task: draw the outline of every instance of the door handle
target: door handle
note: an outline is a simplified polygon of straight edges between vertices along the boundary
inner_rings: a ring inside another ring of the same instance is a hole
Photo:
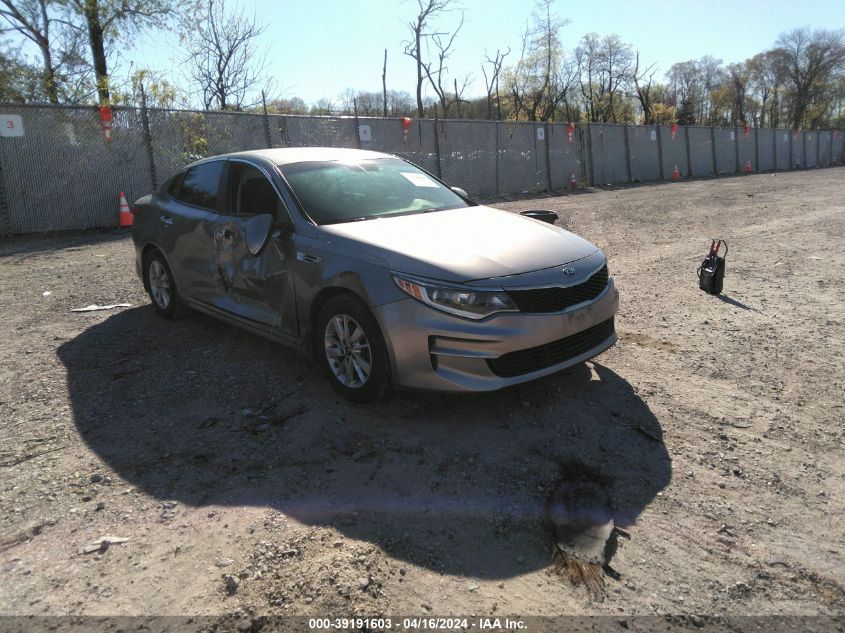
[[[173,221],[172,217],[165,215],[161,215],[159,219],[160,219],[161,223],[167,225],[172,225]]]
[[[308,263],[318,263],[322,261],[321,257],[300,251],[296,252],[296,259],[301,262]]]
[[[231,239],[234,233],[228,229],[224,228],[218,230],[215,234],[216,239]]]

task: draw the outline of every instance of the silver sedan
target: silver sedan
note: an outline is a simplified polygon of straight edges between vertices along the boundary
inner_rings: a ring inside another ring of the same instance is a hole
[[[193,308],[307,352],[321,366],[333,387],[345,397],[358,402],[372,401],[389,386],[440,391],[491,391],[551,374],[599,354],[617,341],[614,323],[619,298],[604,255],[595,245],[550,223],[476,204],[461,189],[453,188],[403,159],[375,152],[330,148],[292,148],[251,151],[213,157],[189,165],[133,206],[137,270],[158,314],[169,319]]]

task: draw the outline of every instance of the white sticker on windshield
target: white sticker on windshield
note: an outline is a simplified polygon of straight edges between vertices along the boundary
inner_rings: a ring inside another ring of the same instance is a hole
[[[398,172],[404,177],[413,184],[418,187],[424,187],[437,188],[437,183],[430,179],[426,174],[418,173]]]

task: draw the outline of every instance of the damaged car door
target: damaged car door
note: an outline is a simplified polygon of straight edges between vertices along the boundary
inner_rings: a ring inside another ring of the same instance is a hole
[[[168,187],[166,198],[160,206],[157,221],[159,225],[158,242],[171,259],[175,274],[189,296],[204,303],[213,303],[218,293],[217,273],[211,256],[214,249],[214,234],[221,205],[220,187],[226,164],[225,160],[218,159],[199,163],[173,179]]]
[[[260,167],[241,159],[229,159],[225,179],[225,212],[218,216],[214,234],[216,259],[221,291],[215,303],[218,307],[239,317],[294,335],[298,333],[293,288],[292,267],[294,250],[292,225],[284,205],[269,177]]]

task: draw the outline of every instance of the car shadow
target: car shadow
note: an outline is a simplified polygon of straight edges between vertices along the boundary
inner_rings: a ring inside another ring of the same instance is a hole
[[[671,478],[671,465],[658,420],[624,379],[599,363],[581,364],[558,375],[496,393],[463,396],[396,392],[369,406],[349,404],[337,397],[322,376],[293,352],[201,315],[167,323],[146,306],[124,311],[94,325],[60,347],[57,353],[65,367],[77,431],[89,447],[122,478],[151,496],[192,506],[211,504],[248,505],[272,508],[304,524],[330,526],[347,536],[376,544],[392,556],[445,573],[494,578],[510,577],[549,565],[552,543],[544,517],[547,499],[561,482],[561,473],[583,468],[598,473],[605,493],[594,501],[622,527],[630,526]]]

